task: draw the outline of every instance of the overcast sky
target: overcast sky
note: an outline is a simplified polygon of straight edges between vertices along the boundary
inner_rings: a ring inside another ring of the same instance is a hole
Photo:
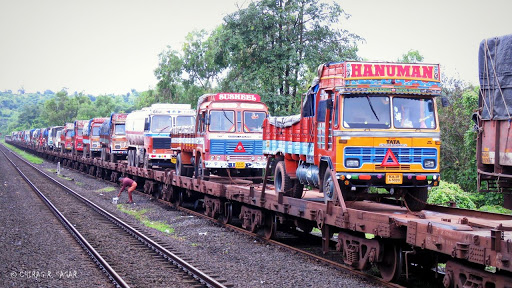
[[[75,91],[96,95],[103,94],[124,94],[134,89],[141,92],[155,87],[157,82],[153,72],[158,64],[158,55],[169,45],[174,49],[180,49],[186,34],[194,30],[205,29],[209,31],[222,23],[223,17],[237,10],[237,6],[245,7],[250,0],[139,0],[89,0],[85,1],[63,0],[0,0],[0,91],[24,88],[26,92],[42,92],[47,89],[58,91],[66,87],[71,94]],[[424,62],[441,64],[443,73],[478,85],[477,56],[479,44],[483,39],[512,33],[512,1],[508,0],[438,0],[420,1],[406,0],[386,1],[336,0],[352,17],[342,21],[343,27],[367,40],[359,45],[359,55],[367,60],[384,61],[395,61],[411,49],[418,50],[425,57]]]

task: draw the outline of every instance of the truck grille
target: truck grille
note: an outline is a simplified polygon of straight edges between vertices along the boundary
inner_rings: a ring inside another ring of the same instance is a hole
[[[166,137],[164,138],[153,138],[153,149],[170,149],[171,145],[171,139],[170,137]]]
[[[210,153],[214,155],[262,155],[263,141],[261,140],[227,140],[215,139],[210,141]],[[237,145],[241,142],[246,152],[235,152]]]
[[[428,159],[437,158],[437,149],[433,148],[390,148],[400,164],[421,164],[427,157]],[[361,147],[345,147],[344,158],[355,158],[360,160],[361,164],[369,163],[372,164],[381,164],[389,148]],[[407,165],[401,165],[405,167],[401,168],[396,166],[394,169],[408,169]],[[385,168],[379,166],[381,170]],[[388,169],[392,167],[387,167]]]

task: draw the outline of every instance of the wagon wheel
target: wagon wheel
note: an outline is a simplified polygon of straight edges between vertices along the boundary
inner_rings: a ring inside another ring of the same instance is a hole
[[[170,201],[172,197],[173,190],[172,189],[172,185],[168,184],[163,184],[162,190],[163,194],[162,199],[166,201]]]
[[[397,281],[400,278],[402,270],[402,251],[400,247],[391,243],[385,243],[383,247],[384,248],[382,261],[377,263],[377,266],[381,274],[382,279],[387,282]]]
[[[224,206],[224,212],[222,213],[223,215],[219,218],[220,222],[224,224],[228,224],[231,222],[232,218],[232,204],[230,203],[225,203]]]
[[[264,235],[265,239],[269,240],[275,237],[277,225],[276,218],[274,214],[273,213],[269,213],[265,215]]]
[[[178,194],[178,196],[176,200],[176,205],[178,206],[182,206],[184,202],[184,198],[183,191],[180,191],[176,194]]]

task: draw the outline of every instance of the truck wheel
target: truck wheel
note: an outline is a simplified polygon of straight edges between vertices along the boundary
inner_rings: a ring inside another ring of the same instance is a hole
[[[292,187],[291,180],[289,176],[287,174],[285,170],[285,165],[284,161],[280,161],[276,164],[275,173],[274,185],[275,187],[276,193],[280,193],[281,192],[285,194],[283,195],[288,195],[288,194]]]
[[[297,180],[292,180],[286,172],[285,165],[285,161],[279,161],[276,166],[275,171],[275,176],[274,183],[275,189],[277,193],[281,192],[285,194],[283,195],[290,196],[296,198],[301,198],[303,193],[303,185]]]
[[[335,190],[335,186],[332,179],[331,175],[327,169],[324,174],[324,176],[322,184],[322,188],[324,196],[324,200],[327,204],[327,202],[332,200],[334,196]]]
[[[210,170],[206,168],[203,167],[204,165],[202,158],[202,156],[199,156],[198,163],[195,170],[196,170],[196,178],[203,180],[209,180]]]
[[[144,153],[144,157],[143,166],[144,169],[148,169],[149,167],[149,161],[148,154],[146,153]]]
[[[186,169],[183,164],[181,158],[181,153],[177,155],[176,160],[176,175],[181,176],[186,176]]]
[[[428,197],[428,188],[426,187],[418,187],[414,188],[411,188],[407,189],[405,194],[404,197],[405,202],[408,208],[412,211],[420,211],[424,209],[427,203]]]

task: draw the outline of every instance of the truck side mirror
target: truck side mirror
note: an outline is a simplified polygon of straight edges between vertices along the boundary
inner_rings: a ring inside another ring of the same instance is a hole
[[[331,110],[333,109],[333,103],[332,98],[328,100],[327,99],[326,105],[326,109]]]
[[[442,98],[441,96],[441,101],[442,107],[446,107],[450,106],[450,103],[447,97],[443,96]]]
[[[147,117],[145,120],[144,127],[144,131],[149,131],[150,125],[149,120]]]
[[[210,125],[210,115],[205,115],[204,119],[205,125]]]

